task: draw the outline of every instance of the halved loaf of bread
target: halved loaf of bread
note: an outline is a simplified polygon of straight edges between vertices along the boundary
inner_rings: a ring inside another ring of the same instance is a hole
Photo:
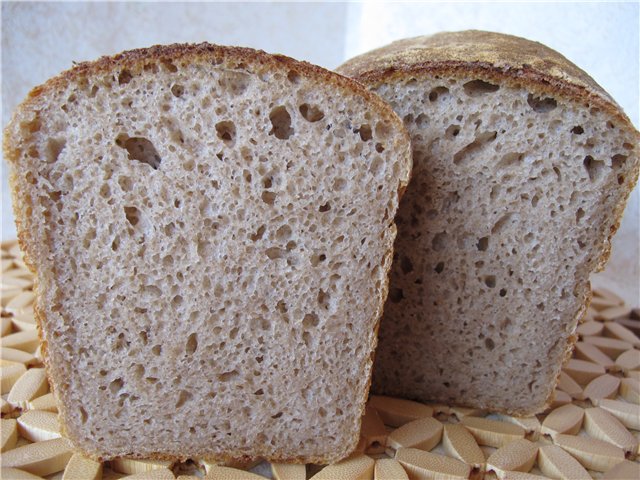
[[[470,30],[402,40],[348,61],[337,70],[360,81],[387,100],[402,118],[412,137],[414,171],[397,219],[399,231],[390,283],[390,291],[381,326],[372,391],[532,415],[549,403],[562,362],[571,351],[577,323],[589,303],[589,274],[604,266],[627,199],[638,178],[638,133],[613,99],[585,73],[556,52],[538,43],[512,36]]]
[[[387,104],[356,82],[307,63],[254,50],[201,44],[154,47],[78,65],[32,91],[5,131],[4,152],[10,164],[19,239],[37,279],[37,311],[46,348],[46,361],[65,433],[83,452],[104,459],[120,456],[168,458],[207,456],[211,459],[262,457],[275,461],[330,462],[344,457],[355,447],[368,388],[377,327],[386,293],[395,229],[393,218],[411,169],[410,141],[402,123]]]

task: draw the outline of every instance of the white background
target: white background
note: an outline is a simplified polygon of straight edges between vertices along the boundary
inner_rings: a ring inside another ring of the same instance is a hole
[[[72,61],[84,61],[128,49],[164,43],[209,41],[213,43],[247,46],[284,54],[329,68],[334,68],[352,56],[404,37],[428,34],[444,30],[481,29],[513,34],[541,42],[557,50],[586,71],[615,98],[638,128],[639,122],[640,7],[636,2],[428,2],[398,3],[381,2],[345,3],[113,3],[2,3],[2,126],[6,125],[13,110],[31,88],[72,65]],[[639,228],[640,218],[640,197],[637,187],[628,206],[621,229],[614,242],[613,255],[606,272],[597,278],[615,282],[632,304],[640,304]],[[6,165],[2,162],[2,239],[14,238],[15,234],[6,181]]]

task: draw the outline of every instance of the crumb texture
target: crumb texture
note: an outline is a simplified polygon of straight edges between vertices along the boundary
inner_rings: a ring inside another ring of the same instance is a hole
[[[389,294],[381,326],[372,391],[440,402],[460,402],[476,406],[529,413],[542,409],[554,386],[566,349],[589,292],[589,276],[608,255],[610,234],[614,232],[627,195],[638,178],[637,132],[602,110],[550,95],[541,96],[485,78],[431,74],[427,72],[376,85],[374,90],[388,101],[402,118],[412,138],[414,170],[397,218],[398,230]]]
[[[271,60],[267,54],[244,57],[229,55],[159,58],[138,53],[132,66],[117,61],[109,68],[88,68],[47,88],[20,109],[6,133],[5,149],[12,164],[16,216],[29,261],[37,270],[38,296],[50,369],[66,433],[84,451],[106,458],[117,456],[222,456],[338,460],[355,446],[368,385],[376,325],[384,298],[395,228],[393,224],[400,189],[407,183],[410,157],[406,134],[392,111],[352,83],[330,81],[305,64]]]

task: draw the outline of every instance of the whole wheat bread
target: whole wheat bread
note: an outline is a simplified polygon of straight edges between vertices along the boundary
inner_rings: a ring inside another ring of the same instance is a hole
[[[414,168],[411,182],[397,216],[398,231],[388,299],[382,320],[372,388],[373,392],[529,414],[540,412],[549,402],[562,363],[574,344],[576,326],[590,300],[589,274],[603,268],[627,198],[638,178],[638,133],[616,103],[587,74],[554,51],[538,43],[511,36],[479,31],[469,31],[406,39],[350,60],[337,70],[360,81],[387,100],[403,120],[412,137]]]
[[[254,50],[203,44],[151,47],[79,65],[33,90],[16,112],[5,132],[4,153],[10,164],[14,206],[20,242],[37,278],[37,307],[49,375],[59,406],[63,431],[82,452],[104,459],[120,456],[173,459],[204,455],[213,460],[263,457],[273,461],[330,462],[346,456],[356,445],[368,387],[377,326],[384,302],[395,234],[394,218],[400,194],[408,182],[411,164],[409,139],[401,121],[385,103],[356,82],[307,63]]]

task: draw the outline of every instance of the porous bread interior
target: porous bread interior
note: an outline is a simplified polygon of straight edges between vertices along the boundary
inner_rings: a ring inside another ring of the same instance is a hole
[[[374,87],[403,119],[412,139],[414,164],[411,182],[402,200],[396,220],[398,227],[389,293],[381,325],[371,392],[530,414],[542,410],[554,387],[555,381],[589,289],[589,275],[606,255],[608,237],[617,219],[617,212],[637,177],[638,161],[634,134],[598,109],[557,98],[539,97],[524,89],[491,83],[478,78],[450,77],[425,74]]]
[[[23,112],[7,136],[16,150],[13,167],[17,217],[30,229],[23,234],[31,263],[35,264],[50,372],[66,433],[83,451],[105,458],[120,456],[219,456],[338,460],[355,447],[369,381],[376,324],[386,292],[386,278],[395,231],[393,224],[400,185],[407,180],[409,165],[405,131],[367,102],[366,98],[292,68],[253,72],[251,66],[153,60],[138,74],[123,70],[79,78],[39,99],[32,111]]]

